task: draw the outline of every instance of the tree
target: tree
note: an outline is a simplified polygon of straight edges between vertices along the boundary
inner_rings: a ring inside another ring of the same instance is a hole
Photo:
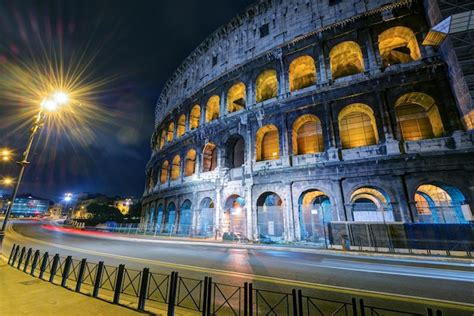
[[[89,213],[93,215],[93,221],[97,223],[103,223],[107,221],[121,221],[123,217],[121,213],[117,208],[109,206],[110,205],[96,203],[92,203],[86,207],[88,212]]]

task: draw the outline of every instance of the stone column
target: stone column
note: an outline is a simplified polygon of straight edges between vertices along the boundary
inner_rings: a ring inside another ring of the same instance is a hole
[[[328,155],[328,160],[333,161],[339,160],[339,150],[337,149],[337,145],[335,133],[335,126],[333,120],[332,103],[328,102],[324,102],[323,104],[325,111],[324,123],[325,127],[324,132],[325,148]]]
[[[294,231],[293,210],[292,182],[284,183],[284,187],[286,187],[285,202],[285,212],[283,217],[284,221],[285,239],[287,241],[294,241],[295,237]]]
[[[335,198],[334,204],[337,214],[337,220],[340,221],[352,221],[353,219],[352,215],[350,210],[346,210],[345,200],[344,195],[342,184],[343,179],[332,179],[332,183],[331,183],[334,189],[333,191],[334,193],[334,200]]]
[[[247,224],[246,222],[247,235],[249,239],[255,239],[256,230],[255,227],[254,217],[256,213],[256,209],[254,207],[252,199],[252,184],[247,183],[246,185],[245,192],[245,197]]]
[[[400,149],[399,142],[395,139],[389,113],[385,92],[379,90],[376,94],[376,102],[378,103],[378,107],[380,114],[380,121],[382,124],[382,130],[384,134],[385,142],[388,155],[392,154],[396,155],[400,154]],[[380,128],[377,130],[380,131]]]
[[[219,117],[223,117],[223,116],[227,115],[226,98],[226,91],[223,90],[220,94],[219,114]]]

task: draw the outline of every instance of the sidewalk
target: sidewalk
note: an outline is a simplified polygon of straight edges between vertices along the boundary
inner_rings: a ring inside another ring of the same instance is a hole
[[[4,316],[17,315],[78,315],[82,316],[91,315],[149,315],[146,313],[141,313],[125,307],[106,302],[102,300],[93,298],[83,294],[77,293],[31,276],[8,265],[5,261],[0,259],[0,315]]]

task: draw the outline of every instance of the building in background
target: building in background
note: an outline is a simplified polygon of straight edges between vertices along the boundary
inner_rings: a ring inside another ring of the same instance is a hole
[[[117,198],[119,199],[115,199],[113,205],[115,208],[119,209],[122,214],[123,215],[127,215],[129,214],[130,208],[133,204],[133,200],[130,198]]]
[[[48,212],[49,216],[56,218],[60,218],[63,214],[64,205],[60,203],[55,203],[49,207]]]
[[[32,194],[22,194],[18,195],[14,202],[12,209],[12,215],[17,217],[22,216],[26,217],[39,216],[47,214],[51,202],[50,200],[31,195]]]

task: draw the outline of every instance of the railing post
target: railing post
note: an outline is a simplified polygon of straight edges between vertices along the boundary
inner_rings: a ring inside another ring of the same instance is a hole
[[[352,298],[352,304],[353,316],[357,316],[358,315],[357,308],[357,302],[355,298]]]
[[[39,278],[42,279],[46,268],[49,256],[48,252],[45,252],[43,256],[42,262],[41,264]]]
[[[101,261],[98,264],[96,274],[93,291],[93,297],[98,297],[99,290],[100,288],[103,271],[104,263],[105,262]]]
[[[204,286],[203,299],[202,316],[208,316],[207,309],[207,305],[208,299],[207,301],[208,293],[208,285],[207,287],[208,282],[208,278],[209,277],[205,276],[204,281]]]
[[[32,253],[32,249],[30,247],[27,253],[27,256],[26,257],[24,266],[23,271],[24,272],[26,273],[28,266],[29,263],[31,258]]]
[[[253,314],[253,287],[252,283],[249,283],[249,291],[248,295],[249,303],[249,316],[252,316]]]
[[[55,275],[56,275],[57,269],[59,262],[60,259],[59,254],[55,254],[50,272],[50,275],[49,282],[53,283]]]
[[[34,255],[31,269],[30,274],[30,275],[34,276],[34,274],[36,267],[38,263],[40,253],[39,250],[36,250]]]
[[[147,297],[148,290],[149,276],[149,268],[144,268],[142,274],[141,284],[140,288],[138,305],[138,309],[142,311],[145,309],[145,305]]]
[[[14,251],[14,254],[11,262],[11,266],[14,266],[17,258],[20,247],[21,246],[17,245]]]
[[[175,304],[177,287],[178,283],[178,272],[173,271],[171,274],[170,287],[169,294],[168,307],[168,311],[167,315],[170,316],[174,316]]]
[[[87,263],[85,258],[81,260],[80,267],[78,272],[77,281],[75,289],[76,292],[80,292],[81,286],[83,281],[83,277],[85,272],[86,266]]]
[[[360,314],[361,316],[365,316],[365,305],[363,299],[359,299],[360,309]]]
[[[244,316],[248,316],[248,282],[245,282],[244,285]]]
[[[11,263],[11,259],[13,258],[14,251],[15,253],[16,244],[13,244],[13,248],[12,246],[10,254],[8,261],[8,265],[12,264]]]
[[[212,309],[211,305],[212,291],[212,277],[208,277],[208,281],[207,288],[208,286],[207,295],[208,293],[207,300],[207,312],[209,316],[211,315],[211,311]]]
[[[303,306],[303,298],[302,291],[303,290],[299,289],[297,295],[297,301],[298,305],[299,315],[302,316],[304,315]]]
[[[61,285],[62,287],[66,287],[67,280],[69,276],[70,269],[72,264],[72,258],[71,256],[67,256],[63,271],[62,276],[62,280]]]
[[[17,266],[17,269],[20,269],[21,264],[23,260],[23,259],[26,249],[25,247],[22,247],[20,255]]]
[[[297,299],[297,294],[296,289],[292,289],[292,300],[293,314],[294,316],[298,316]]]
[[[123,279],[125,270],[125,266],[124,264],[120,264],[118,268],[114,293],[113,303],[118,304],[119,304],[120,296],[122,288]]]

